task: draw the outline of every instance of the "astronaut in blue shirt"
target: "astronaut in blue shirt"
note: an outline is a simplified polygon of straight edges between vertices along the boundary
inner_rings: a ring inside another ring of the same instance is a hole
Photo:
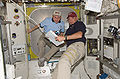
[[[38,48],[40,52],[39,55],[39,60],[38,64],[39,66],[43,66],[44,65],[44,61],[47,61],[59,50],[60,46],[56,46],[47,39],[45,37],[45,33],[49,32],[51,30],[57,34],[61,36],[63,36],[64,31],[64,27],[65,25],[63,21],[61,19],[61,12],[56,10],[53,12],[53,16],[52,17],[48,17],[42,21],[39,25],[34,26],[33,28],[28,30],[28,33],[30,33],[36,29],[41,28],[41,27],[44,28],[44,32],[40,37],[39,41],[38,42]],[[50,48],[49,52],[45,54],[45,47],[47,44]]]
[[[57,32],[55,31],[59,31],[63,33],[64,33],[64,22],[60,20],[58,23],[55,23],[53,19],[50,17],[47,18],[43,21],[40,23],[40,27],[43,27],[44,29],[45,34],[46,33],[50,31],[51,30]]]

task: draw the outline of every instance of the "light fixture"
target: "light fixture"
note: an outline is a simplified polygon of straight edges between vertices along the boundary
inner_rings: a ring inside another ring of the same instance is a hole
[[[44,4],[40,6],[42,7],[49,7],[44,3]]]

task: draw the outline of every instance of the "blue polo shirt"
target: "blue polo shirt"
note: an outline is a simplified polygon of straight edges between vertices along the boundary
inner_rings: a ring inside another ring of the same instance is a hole
[[[86,32],[86,28],[85,24],[81,21],[76,21],[74,24],[70,25],[68,29],[67,30],[65,35],[71,35],[77,32],[81,31],[83,33],[82,38],[75,39],[69,40],[66,41],[67,45],[68,46],[73,43],[77,42],[81,42],[86,43],[85,32]]]
[[[64,32],[64,29],[65,25],[63,21],[58,21],[60,22],[56,24],[51,17],[49,17],[47,18],[40,23],[40,27],[43,27],[44,29],[45,34],[46,33],[50,31],[50,30],[55,31]]]

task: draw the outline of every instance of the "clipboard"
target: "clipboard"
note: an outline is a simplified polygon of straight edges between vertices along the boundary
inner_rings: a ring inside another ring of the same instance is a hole
[[[51,42],[57,46],[58,46],[64,43],[64,41],[62,41],[60,42],[55,40],[55,39],[57,36],[54,32],[50,30],[50,31],[45,34],[45,37],[51,41]]]

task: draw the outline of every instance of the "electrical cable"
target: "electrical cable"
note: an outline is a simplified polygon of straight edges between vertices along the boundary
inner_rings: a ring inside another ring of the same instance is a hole
[[[12,0],[11,0],[13,3],[14,4],[17,6],[12,5],[15,7],[17,7],[26,17],[26,13],[21,9],[21,7]],[[27,75],[27,79],[29,79],[29,63],[27,59],[27,68],[28,74]],[[28,17],[29,17],[29,16],[28,15]],[[26,42],[27,42],[27,41],[26,40]]]
[[[14,3],[12,4],[16,4],[12,6],[17,7],[17,9],[18,9],[26,16],[24,17],[28,17],[28,21],[32,22],[34,23],[32,24],[38,25],[35,20],[28,16],[19,5],[12,0],[10,0]],[[43,32],[41,27],[39,27],[38,31],[39,29],[40,33],[44,34],[44,32]],[[29,42],[26,40],[28,48],[29,47],[31,46]],[[26,37],[28,38],[25,39],[29,39],[28,36],[28,33],[26,33]],[[31,20],[32,21],[30,21],[30,20]]]
[[[18,9],[25,15],[26,18],[26,16],[30,19],[37,25],[39,25],[31,18],[23,11],[21,7],[12,0],[10,1],[14,3],[12,4],[16,4],[12,6],[19,8]],[[27,70],[28,72],[27,79],[29,79],[29,63],[27,59],[27,64],[28,62],[27,67],[28,69]],[[42,33],[41,29],[39,29],[41,33]],[[28,19],[28,21],[29,21],[29,20]],[[28,36],[28,35],[27,34],[27,36]]]
[[[85,61],[83,59],[83,63],[84,69],[86,73],[89,78],[90,79],[92,79],[89,74],[88,74],[86,69],[85,66]]]
[[[10,1],[13,2],[16,6],[14,7],[16,7],[26,16],[24,17],[28,17],[29,20],[27,21],[32,20],[37,26],[38,24],[34,21],[36,20],[34,20],[25,13],[18,4],[17,4],[12,0]],[[39,28],[40,32],[42,33],[44,32],[40,29],[42,28]],[[14,6],[14,5],[13,4],[13,6]]]
[[[13,2],[14,5],[13,6],[20,10],[24,15],[26,17],[28,17],[28,21],[30,21],[30,20],[34,23],[36,24],[34,25],[38,25],[35,21],[35,20],[28,16],[19,5],[12,0],[10,1]],[[28,59],[27,61],[28,65],[27,63],[28,70],[28,74],[27,79],[29,79],[29,64]],[[39,28],[39,31],[43,34],[44,34],[41,28]],[[28,37],[28,35],[25,36]],[[28,43],[27,40],[26,42]]]

